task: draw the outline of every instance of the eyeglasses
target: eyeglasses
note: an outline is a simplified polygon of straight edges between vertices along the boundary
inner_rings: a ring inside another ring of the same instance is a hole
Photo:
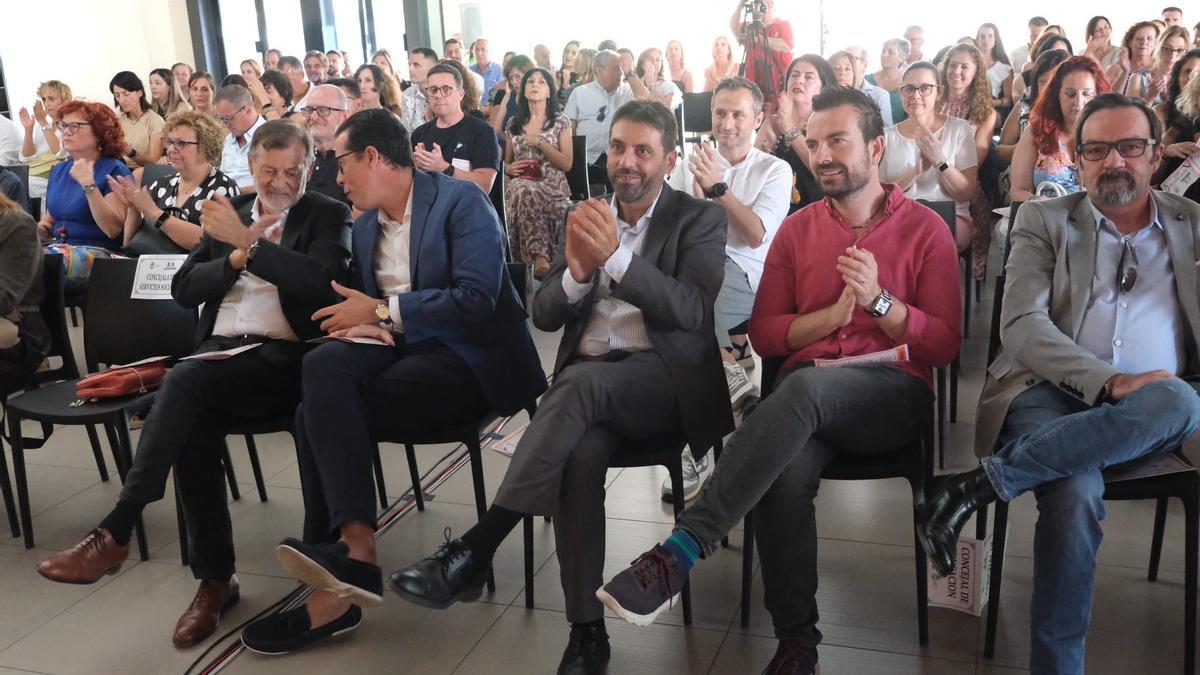
[[[164,149],[169,150],[175,149],[173,150],[183,151],[188,145],[200,145],[200,141],[192,141],[177,139],[164,138],[163,143]]]
[[[455,86],[449,85],[444,85],[442,86],[430,86],[425,88],[425,93],[428,98],[433,98],[439,96],[448,96],[459,88]]]
[[[923,98],[927,98],[934,94],[940,85],[927,83],[919,85],[904,85],[899,88],[902,95],[906,98],[913,98],[918,92]]]
[[[1088,161],[1103,161],[1109,154],[1114,148],[1124,158],[1129,159],[1143,156],[1148,147],[1158,144],[1157,140],[1144,138],[1129,138],[1112,142],[1094,141],[1083,143],[1077,146],[1076,150],[1078,154]]]
[[[217,116],[217,120],[222,124],[227,127],[231,125],[233,118],[246,109],[246,106],[242,106],[235,110],[234,114],[229,116]]]
[[[1187,51],[1186,47],[1172,48],[1165,45],[1160,49],[1163,54],[1167,54],[1173,57],[1179,55],[1181,55]]]
[[[1121,257],[1118,264],[1118,273],[1117,284],[1119,293],[1130,293],[1136,284],[1138,274],[1137,267],[1139,265],[1136,250],[1128,237],[1122,237],[1123,249]],[[1128,257],[1131,264],[1127,268],[1125,264]]]
[[[344,112],[347,109],[324,106],[310,107],[305,107],[300,109],[301,114],[305,117],[309,117],[315,112],[320,118],[325,119],[334,111]]]
[[[606,104],[605,106],[601,106],[598,112],[596,120],[598,122],[604,122],[606,115]]]
[[[349,151],[340,155],[335,155],[334,159],[337,165],[339,174],[344,172],[343,163],[342,162],[343,158],[353,155],[361,154],[362,151]]]
[[[77,133],[82,129],[91,127],[90,123],[69,123],[61,122],[56,126],[63,135],[73,135]]]

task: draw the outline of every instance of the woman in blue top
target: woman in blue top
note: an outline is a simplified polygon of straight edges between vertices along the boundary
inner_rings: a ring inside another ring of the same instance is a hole
[[[50,239],[73,246],[88,246],[117,251],[122,248],[125,210],[117,195],[111,194],[107,176],[129,176],[130,172],[121,158],[127,150],[122,129],[115,113],[103,104],[74,100],[63,104],[59,109],[59,127],[69,159],[53,167],[47,186],[46,212],[38,226],[44,239]]]

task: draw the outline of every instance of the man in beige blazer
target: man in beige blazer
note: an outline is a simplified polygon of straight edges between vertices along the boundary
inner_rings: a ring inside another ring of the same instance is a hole
[[[1103,534],[1099,525],[1104,516],[1102,469],[1172,450],[1200,428],[1200,395],[1187,376],[1200,374],[1200,306],[1197,289],[1200,206],[1177,195],[1150,190],[1149,181],[1162,159],[1162,127],[1156,115],[1140,102],[1114,93],[1093,98],[1080,116],[1075,140],[1081,182],[1088,191],[1023,205],[1015,224],[1000,328],[1003,347],[989,368],[979,407],[976,442],[982,466],[946,480],[924,509],[920,537],[939,573],[946,574],[953,568],[955,542],[964,522],[979,507],[997,499],[1010,500],[1031,489],[1037,497],[1039,514],[1035,538],[1030,667],[1032,673],[1082,674],[1097,552]]]

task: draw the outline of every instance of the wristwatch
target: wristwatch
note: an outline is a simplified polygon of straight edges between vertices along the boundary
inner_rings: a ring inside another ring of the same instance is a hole
[[[378,304],[375,310],[375,314],[383,328],[391,327],[394,323],[390,313],[389,302],[387,298],[384,298],[379,300]]]
[[[790,130],[783,135],[782,140],[784,145],[791,145],[798,137],[803,136],[805,132],[800,128],[797,127]]]
[[[704,191],[705,198],[710,199],[716,199],[725,195],[728,189],[727,183],[722,182],[714,184],[709,190]]]
[[[247,264],[254,259],[260,247],[261,239],[257,239],[251,243],[246,252],[246,258]]]
[[[889,312],[893,304],[892,295],[885,289],[881,289],[880,293],[870,305],[863,308],[869,315],[875,318],[882,318]]]
[[[1103,386],[1102,390],[1097,402],[1098,404],[1109,403],[1116,403],[1112,396],[1114,381],[1116,376],[1114,376],[1106,381]]]
[[[170,216],[170,212],[164,209],[159,216],[155,222],[154,226],[156,230],[160,230]]]
[[[449,177],[454,177],[456,169],[454,165],[450,163],[447,168],[442,171],[443,174]]]
[[[945,172],[950,166],[948,161],[944,161],[937,165],[937,170],[940,172]]]
[[[90,184],[83,185],[82,188],[86,194],[90,194],[97,189],[97,185],[94,183],[88,183]]]

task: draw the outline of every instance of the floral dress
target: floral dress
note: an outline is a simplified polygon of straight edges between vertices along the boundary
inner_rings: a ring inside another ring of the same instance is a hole
[[[538,256],[552,260],[562,238],[565,213],[570,204],[570,189],[564,172],[554,166],[536,146],[536,140],[531,144],[523,129],[512,129],[510,124],[510,131],[513,135],[513,156],[515,160],[534,158],[540,160],[541,179],[508,176],[505,191],[505,207],[512,255],[520,261],[531,262]],[[570,119],[560,112],[550,129],[541,131],[542,144],[557,148],[561,132],[570,128]]]

